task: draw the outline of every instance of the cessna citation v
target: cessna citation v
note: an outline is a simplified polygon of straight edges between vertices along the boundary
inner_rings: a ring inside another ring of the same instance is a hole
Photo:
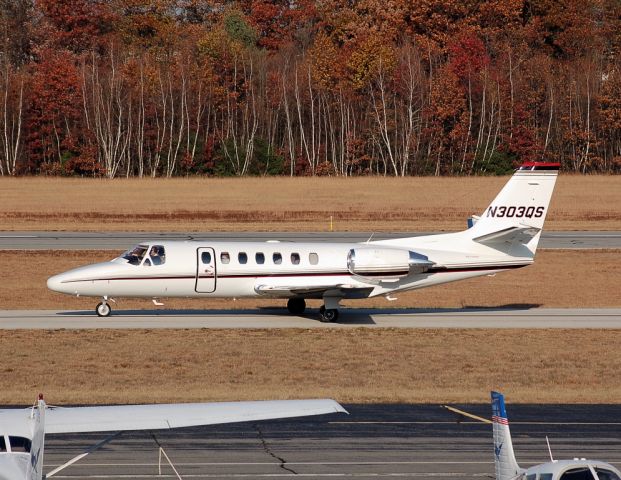
[[[165,297],[260,297],[288,299],[287,308],[291,314],[303,314],[307,299],[322,299],[324,303],[320,310],[320,320],[329,322],[338,319],[338,308],[341,300],[385,296],[389,299],[396,293],[527,266],[533,262],[559,169],[559,163],[523,163],[491,204],[469,229],[461,232],[348,244],[336,243],[167,241],[145,242],[132,248],[119,257],[107,262],[77,268],[48,278],[48,289],[72,295],[102,297],[95,313],[104,317],[111,313],[109,301],[116,297],[139,297],[157,299]]]
[[[123,431],[171,429],[176,428],[306,416],[341,412],[347,413],[341,405],[331,399],[306,400],[222,402],[216,403],[132,405],[58,408],[46,405],[41,395],[36,405],[27,409],[0,409],[0,480],[40,480],[51,477],[107,443]],[[81,433],[87,432],[117,432],[66,463],[43,475],[44,438],[46,434]]]
[[[555,460],[551,458],[550,462],[533,466],[526,469],[520,468],[516,463],[503,394],[496,392],[491,392],[494,446],[495,476],[496,480],[621,480],[621,473],[613,466],[604,462],[577,458],[570,460]]]

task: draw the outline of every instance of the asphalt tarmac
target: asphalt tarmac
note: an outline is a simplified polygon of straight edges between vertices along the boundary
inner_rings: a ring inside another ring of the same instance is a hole
[[[173,233],[139,232],[114,232],[110,233],[94,232],[0,232],[0,250],[47,250],[51,249],[68,250],[117,250],[122,251],[141,241],[158,240],[172,240],[239,241],[260,241],[275,240],[304,242],[313,241],[348,242],[362,242],[371,238],[375,240],[416,236],[433,234],[434,232],[408,232],[388,233],[356,232],[314,232],[302,233],[280,232],[271,233],[243,232],[229,233],[213,232]],[[586,249],[621,248],[621,232],[609,231],[592,231],[550,232],[544,231],[539,246],[548,249]]]
[[[318,320],[318,311],[311,309],[303,317],[289,315],[285,309],[235,310],[114,310],[110,317],[103,318],[97,317],[94,311],[72,311],[24,310],[0,311],[0,329],[70,329],[105,328],[115,329],[194,328],[351,328],[359,327],[378,328],[547,328],[588,328],[621,329],[621,309],[574,309],[498,308],[483,307],[464,309],[401,309],[387,310],[342,309],[337,323],[323,323]]]
[[[469,421],[457,424],[457,416],[437,405],[345,405],[350,413],[300,419],[213,426],[172,431],[140,432],[122,435],[89,456],[52,477],[74,479],[177,478],[170,466],[162,461],[162,477],[158,476],[158,444],[162,446],[182,478],[228,479],[247,478],[273,479],[299,477],[318,479],[331,478],[424,478],[449,479],[494,478],[491,425]],[[554,458],[563,459],[578,457],[607,461],[621,467],[621,405],[508,405],[508,409],[516,456],[520,466],[525,467],[550,460],[544,437],[548,436]],[[106,437],[105,433],[46,436],[45,471],[49,471]],[[491,414],[489,405],[454,405],[477,415],[489,418]]]

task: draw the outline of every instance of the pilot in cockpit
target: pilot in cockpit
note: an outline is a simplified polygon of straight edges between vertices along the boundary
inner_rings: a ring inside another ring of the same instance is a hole
[[[152,260],[154,265],[160,265],[164,263],[165,261],[165,256],[163,247],[155,245],[153,246],[152,246],[149,254]]]

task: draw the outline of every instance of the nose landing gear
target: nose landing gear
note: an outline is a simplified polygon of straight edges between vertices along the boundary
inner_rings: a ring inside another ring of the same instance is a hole
[[[97,305],[95,310],[98,316],[101,317],[107,317],[109,316],[111,312],[111,308],[109,304],[108,303],[108,297],[103,297],[102,302],[101,302]]]

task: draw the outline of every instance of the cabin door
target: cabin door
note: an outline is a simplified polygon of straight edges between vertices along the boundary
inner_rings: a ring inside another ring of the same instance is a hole
[[[195,289],[197,293],[210,293],[215,291],[216,285],[216,267],[215,252],[213,248],[207,247],[202,247],[197,249],[197,264]]]

